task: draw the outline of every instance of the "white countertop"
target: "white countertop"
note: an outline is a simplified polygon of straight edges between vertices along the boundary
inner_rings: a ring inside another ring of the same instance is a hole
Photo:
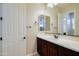
[[[58,39],[54,38],[54,35],[52,34],[38,34],[37,37],[41,38],[52,43],[54,43],[61,46],[68,48],[75,51],[79,52],[79,37],[70,36],[58,35]]]

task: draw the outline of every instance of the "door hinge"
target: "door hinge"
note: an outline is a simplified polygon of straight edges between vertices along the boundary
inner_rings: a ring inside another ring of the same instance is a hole
[[[1,22],[2,21],[2,17],[0,17]]]

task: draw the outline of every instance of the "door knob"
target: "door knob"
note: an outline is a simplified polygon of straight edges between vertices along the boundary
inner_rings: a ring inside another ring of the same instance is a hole
[[[23,39],[26,39],[26,37],[23,37]]]

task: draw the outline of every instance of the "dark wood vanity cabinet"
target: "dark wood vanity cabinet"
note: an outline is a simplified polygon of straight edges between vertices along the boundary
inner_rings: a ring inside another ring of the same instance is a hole
[[[71,50],[61,46],[58,46],[58,55],[61,56],[79,56],[79,53],[75,51]]]
[[[42,56],[53,56],[51,55],[56,56],[57,56],[57,47],[56,49],[57,46],[53,44],[52,44],[49,42],[39,38],[37,38],[37,49],[38,53]]]
[[[79,53],[71,50],[63,47],[55,44],[47,41],[43,39],[37,37],[37,53],[38,51],[39,55],[44,56],[79,56]]]
[[[40,55],[47,56],[48,54],[47,50],[48,51],[47,49],[47,45],[46,41],[44,41],[38,38],[37,41],[37,51],[38,51]]]
[[[48,43],[47,47],[48,45],[48,56],[53,56],[51,55],[56,56],[57,56],[57,46],[53,44],[49,43]]]

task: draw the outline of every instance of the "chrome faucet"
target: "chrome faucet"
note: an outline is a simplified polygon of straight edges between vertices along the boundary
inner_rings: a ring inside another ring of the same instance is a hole
[[[57,35],[53,35],[55,36],[53,37],[57,39],[59,37]]]

